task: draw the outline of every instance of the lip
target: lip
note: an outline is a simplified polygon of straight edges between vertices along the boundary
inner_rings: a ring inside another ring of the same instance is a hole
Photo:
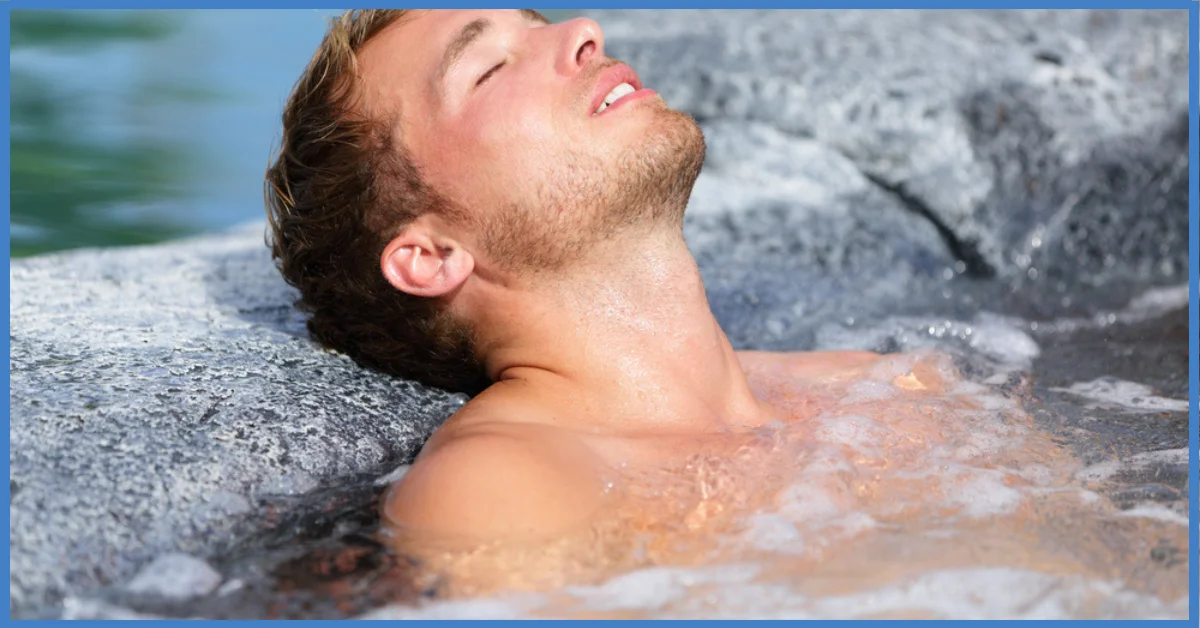
[[[618,63],[603,71],[592,91],[588,114],[595,116],[595,112],[609,92],[614,88],[622,83],[628,83],[635,88],[635,91],[621,98],[616,102],[610,105],[598,115],[604,115],[615,108],[637,99],[655,94],[654,90],[644,88],[638,75],[627,65],[623,63]]]

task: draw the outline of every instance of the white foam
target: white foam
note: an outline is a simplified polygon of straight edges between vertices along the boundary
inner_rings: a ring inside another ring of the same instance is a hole
[[[944,619],[1059,619],[1078,618],[1080,613],[1097,602],[1107,608],[1099,616],[1163,617],[1176,615],[1177,611],[1150,596],[1129,592],[1118,582],[1097,581],[1074,577],[1060,577],[1029,570],[1005,568],[979,568],[942,570],[923,574],[909,581],[856,594],[818,600],[809,606],[818,617],[859,618],[892,614],[927,614]]]
[[[1188,465],[1190,452],[1188,448],[1177,448],[1175,449],[1158,450],[1136,454],[1127,458],[1130,464],[1135,464],[1143,466],[1159,463]]]
[[[99,600],[67,596],[62,603],[62,613],[59,619],[70,620],[144,620],[165,619],[165,617],[144,613],[140,613],[124,607],[107,603]]]
[[[1136,412],[1158,412],[1162,411],[1185,412],[1189,410],[1189,401],[1169,398],[1155,395],[1153,389],[1145,385],[1109,377],[1104,377],[1092,381],[1072,384],[1069,388],[1051,388],[1050,390],[1067,393],[1086,398],[1108,407],[1117,407]]]
[[[356,619],[399,620],[503,620],[528,619],[538,603],[542,601],[542,596],[527,594],[480,598],[439,601],[416,606],[388,605],[361,615]]]
[[[1045,486],[1049,485],[1054,481],[1053,472],[1046,466],[1039,464],[1026,464],[1022,468],[1010,471],[1014,474],[1038,486]]]
[[[855,404],[867,401],[876,401],[891,398],[896,395],[896,387],[889,383],[867,379],[853,384],[848,391],[848,395],[840,400],[840,404],[844,405]]]
[[[1089,466],[1079,471],[1076,475],[1078,480],[1100,482],[1105,481],[1117,473],[1124,470],[1138,470],[1154,464],[1175,464],[1188,465],[1190,451],[1186,448],[1178,448],[1140,453],[1121,460],[1106,461]]]
[[[186,599],[207,594],[215,590],[222,580],[221,575],[204,561],[186,554],[172,553],[159,556],[141,570],[125,587],[129,592],[141,594],[151,594],[174,599]]]
[[[216,590],[215,595],[220,596],[228,595],[244,588],[246,583],[241,579],[235,578],[224,583]]]
[[[404,464],[385,475],[378,478],[374,481],[374,486],[384,486],[394,484],[404,477],[412,465]]]
[[[1189,287],[1186,283],[1181,285],[1151,289],[1131,300],[1124,313],[1128,316],[1140,315],[1148,317],[1187,307],[1189,302]]]
[[[829,416],[823,415],[813,420],[814,424],[818,425],[813,435],[824,442],[841,444],[850,446],[860,450],[876,450],[879,443],[884,442],[895,434],[893,430],[870,419],[856,415],[839,415]]]
[[[1075,476],[1082,481],[1103,481],[1120,471],[1122,467],[1120,461],[1113,460],[1099,463],[1089,466],[1079,471]]]
[[[950,496],[950,501],[961,505],[966,516],[974,518],[980,518],[1013,512],[1023,500],[1021,492],[1005,485],[1003,473],[996,470],[976,469],[970,471],[968,476]]]
[[[749,582],[759,573],[759,567],[747,564],[733,564],[698,568],[656,567],[637,570],[609,580],[601,585],[586,587],[567,587],[563,592],[579,597],[583,607],[590,610],[651,610],[662,609],[686,599],[693,588],[704,585],[729,585]]]
[[[895,344],[902,352],[943,347],[957,342],[983,354],[1009,369],[1027,367],[1040,355],[1040,346],[1026,331],[1029,324],[1021,319],[981,311],[971,322],[915,317],[888,317],[876,325],[851,327],[833,323],[822,325],[815,334],[815,348],[825,350],[841,349],[876,350],[886,344]]]
[[[807,486],[797,484],[787,488],[778,497],[778,512],[785,520],[795,523],[801,523],[829,519],[837,516],[845,511],[847,504],[841,503],[827,490],[822,487],[822,483],[815,482]]]
[[[1165,602],[1154,596],[1131,591],[1123,582],[1054,575],[1030,570],[998,567],[937,570],[843,595],[817,597],[801,594],[789,582],[763,582],[758,569],[750,565],[733,564],[696,568],[649,568],[618,577],[598,585],[570,587],[557,594],[521,594],[486,599],[441,601],[416,607],[388,606],[359,617],[365,619],[503,619],[592,616],[603,613],[651,619],[748,619],[862,619],[880,617],[929,616],[942,619],[981,619],[1178,618],[1188,616],[1188,598]]]
[[[761,551],[780,552],[791,554],[803,554],[805,549],[803,538],[793,523],[781,515],[768,513],[759,513],[748,518],[746,528],[741,535],[743,540],[752,547]]]
[[[1130,509],[1120,512],[1120,516],[1131,517],[1147,518],[1185,526],[1189,526],[1189,518],[1161,504],[1149,502],[1140,504]]]
[[[1090,318],[1063,318],[1039,324],[1039,328],[1045,331],[1070,333],[1081,329],[1091,329],[1108,326],[1116,323],[1133,324],[1157,317],[1172,311],[1186,308],[1188,304],[1189,286],[1185,283],[1180,285],[1151,289],[1131,300],[1123,310],[1097,312]]]
[[[1004,317],[984,312],[977,316],[972,328],[973,332],[970,336],[970,346],[1007,365],[1029,365],[1040,353],[1039,345],[1022,329],[1027,324],[1019,319]]]

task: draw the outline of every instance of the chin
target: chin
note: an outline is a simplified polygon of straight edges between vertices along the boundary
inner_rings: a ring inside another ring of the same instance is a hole
[[[628,229],[667,228],[682,230],[683,215],[705,157],[705,140],[699,127],[690,115],[661,107],[645,125],[640,125],[616,151],[619,156],[616,164],[593,152],[569,149],[556,160],[556,167],[545,169],[539,194],[530,202],[514,203],[479,225],[487,255],[501,268],[519,272],[559,270],[579,258],[595,243],[614,237]]]
[[[645,218],[657,221],[668,220],[682,227],[682,217],[693,187],[704,163],[706,146],[702,131],[693,118],[685,112],[664,108],[656,113],[654,119],[644,134],[642,144],[622,166],[622,179],[628,195],[623,204],[631,211],[645,213]]]

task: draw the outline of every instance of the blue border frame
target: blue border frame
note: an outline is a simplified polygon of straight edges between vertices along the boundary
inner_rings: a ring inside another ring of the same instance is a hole
[[[1198,173],[1198,142],[1197,70],[1200,60],[1197,47],[1200,28],[1200,8],[1195,0],[1153,0],[1145,3],[1134,0],[1060,0],[1049,2],[1018,0],[859,0],[847,2],[827,0],[760,1],[755,8],[828,8],[1021,9],[1044,8],[1069,9],[1187,9],[1189,13],[1189,385],[1189,497],[1190,501],[1189,568],[1189,625],[1195,625],[1200,618],[1197,606],[1200,590],[1197,551],[1200,540],[1198,492],[1198,444],[1200,440],[1200,417],[1198,413],[1198,394],[1200,390],[1200,328],[1200,271],[1198,267],[1200,228]],[[330,3],[309,0],[241,2],[229,0],[201,4],[172,0],[116,0],[104,3],[104,8],[117,9],[159,8],[201,9],[232,8],[242,9],[257,8],[330,9]],[[86,0],[0,0],[0,37],[7,48],[10,40],[10,11],[14,9],[97,8],[97,2]],[[744,5],[733,5],[710,1],[659,0],[634,3],[593,3],[589,8],[748,8]],[[4,187],[9,192],[3,199],[4,214],[10,218],[10,122],[6,122],[0,132],[6,149],[2,153]],[[5,121],[10,119],[10,67],[4,66],[0,86]],[[476,8],[509,8],[511,4],[488,1],[471,4]],[[570,4],[554,3],[535,3],[542,8],[579,8]],[[11,305],[9,293],[9,274],[3,276],[5,303]],[[428,2],[421,6],[433,8],[458,6],[444,2]],[[1,341],[8,354],[10,341],[7,333]],[[7,377],[1,385],[8,397],[10,383]],[[3,246],[7,254],[10,249],[10,237],[5,237]],[[4,421],[9,423],[9,407],[4,407]],[[10,221],[5,222],[5,231],[10,232]],[[340,8],[345,3],[335,2],[333,8]],[[10,488],[4,486],[3,491],[7,497]],[[5,430],[4,439],[9,443],[9,434]],[[5,512],[4,519],[8,523],[9,513]]]
[[[0,154],[3,164],[2,180],[5,192],[3,196],[3,212],[6,218],[4,229],[6,233],[3,244],[6,260],[8,260],[11,250],[10,228],[11,192],[10,133],[11,120],[10,113],[11,104],[10,97],[10,66],[4,65],[0,82],[0,98],[4,121],[0,135],[5,148]],[[10,46],[10,13],[6,6],[0,13],[0,34],[5,48]],[[10,274],[5,272],[2,280],[4,288],[3,292],[5,304],[11,307],[10,290]],[[8,331],[1,340],[6,355],[11,355],[10,346],[11,323],[6,326]],[[5,397],[10,397],[10,378],[6,377],[1,384]],[[9,406],[5,406],[3,411],[4,421],[6,426],[10,423]],[[10,511],[5,511],[3,516],[5,527],[9,527]],[[7,446],[10,440],[9,432],[6,428],[3,437]],[[5,497],[9,497],[10,487],[6,486],[2,489]],[[11,599],[5,602],[11,617]],[[6,545],[3,552],[7,559],[9,551]],[[9,461],[5,458],[4,467],[9,470]]]
[[[658,9],[688,8],[724,9],[770,8],[839,9],[903,8],[908,9],[1192,9],[1196,4],[1195,0],[1072,0],[1039,1],[1035,0],[849,0],[843,3],[836,0],[762,0],[750,3],[722,2],[711,0],[648,0],[641,2],[595,2],[587,5],[589,9],[653,8]],[[16,9],[90,8],[131,9],[175,8],[180,9],[267,9],[271,8],[306,9],[349,8],[344,1],[332,3],[313,0],[259,0],[255,2],[240,2],[233,0],[199,3],[176,0],[113,0],[93,3],[86,0],[10,0],[9,7]],[[469,3],[457,3],[441,1],[418,3],[421,8],[512,8],[512,3],[492,0]],[[579,9],[578,3],[539,3],[537,7],[547,9]],[[370,6],[405,5],[397,2],[382,2]]]

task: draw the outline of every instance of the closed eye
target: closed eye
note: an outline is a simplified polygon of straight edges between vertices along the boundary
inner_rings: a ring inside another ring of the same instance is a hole
[[[474,87],[478,87],[482,85],[492,77],[500,68],[504,66],[506,62],[501,62],[491,68],[478,79]]]

